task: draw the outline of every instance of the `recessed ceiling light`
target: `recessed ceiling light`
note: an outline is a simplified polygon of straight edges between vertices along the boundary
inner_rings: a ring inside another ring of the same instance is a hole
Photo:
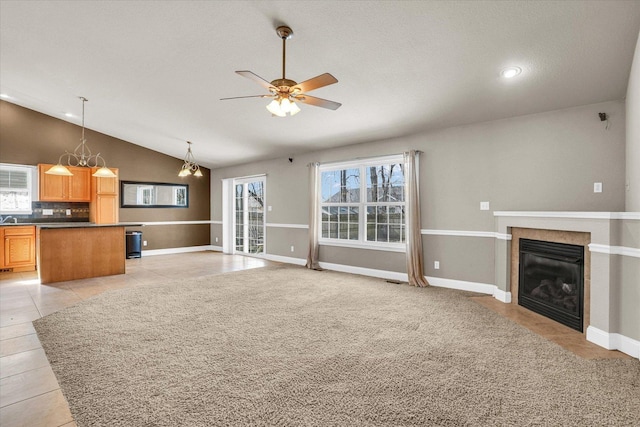
[[[522,69],[518,67],[510,67],[503,69],[500,73],[502,77],[507,78],[512,78],[518,75],[522,72]]]

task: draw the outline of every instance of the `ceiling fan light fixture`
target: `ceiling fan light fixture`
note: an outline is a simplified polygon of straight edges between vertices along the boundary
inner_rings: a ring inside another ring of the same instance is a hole
[[[290,113],[291,109],[291,100],[290,102],[288,98],[283,98],[280,102],[280,108],[283,113]]]
[[[279,101],[275,99],[269,103],[266,107],[266,108],[272,115],[280,117],[285,117],[286,115],[282,110]]]
[[[287,113],[291,116],[301,112],[300,108],[296,104],[298,101],[309,105],[335,110],[341,106],[341,104],[333,101],[309,96],[304,96],[307,92],[339,82],[337,79],[329,73],[325,73],[299,83],[293,80],[286,78],[286,40],[293,36],[293,31],[288,26],[280,26],[275,30],[282,42],[282,78],[269,81],[248,70],[242,70],[236,71],[236,73],[257,83],[261,86],[269,91],[269,95],[257,95],[223,98],[220,100],[227,100],[245,98],[270,98],[274,99],[265,107],[273,116],[286,117]]]
[[[295,102],[291,102],[290,111],[290,115],[292,116],[300,112],[301,110]]]

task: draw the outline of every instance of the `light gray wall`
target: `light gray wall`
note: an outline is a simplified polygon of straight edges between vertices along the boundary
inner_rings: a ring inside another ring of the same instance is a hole
[[[612,311],[617,322],[612,325],[615,331],[625,336],[640,341],[640,258],[620,255],[611,255],[611,282],[613,289]],[[618,220],[611,222],[611,245],[640,250],[640,220]]]
[[[214,170],[212,174],[212,220],[222,220],[222,179],[260,174],[267,174],[267,205],[272,206],[272,211],[267,213],[267,223],[308,224],[308,164],[315,161],[326,162],[397,153],[413,148],[423,151],[419,169],[423,229],[442,230],[494,231],[493,210],[582,211],[623,211],[625,202],[624,177],[625,151],[625,107],[623,101],[614,101],[531,115],[434,131],[406,137],[295,155],[292,163],[283,158]],[[424,236],[426,252],[425,261],[428,275],[453,279],[491,283],[494,276],[493,244],[491,239],[478,239]],[[292,243],[292,233],[269,231],[266,252],[289,257],[287,247],[296,244],[296,258],[306,258],[306,251],[298,254],[299,243]],[[338,261],[343,264],[376,269],[368,250],[343,249]],[[611,125],[607,131],[597,112],[606,112],[611,118]],[[395,260],[389,271],[405,271],[404,260]],[[321,252],[321,261],[332,262],[337,261],[325,250]],[[491,211],[479,211],[480,201],[490,201]],[[593,193],[593,182],[602,182],[604,192]],[[470,246],[482,261],[471,262]],[[440,260],[442,269],[432,270],[433,260]],[[217,228],[213,237],[221,237]],[[294,241],[299,242],[298,230]]]
[[[640,212],[640,35],[636,47],[627,89],[626,107],[628,118],[626,125],[626,177],[628,185],[626,199],[626,211],[630,211]]]

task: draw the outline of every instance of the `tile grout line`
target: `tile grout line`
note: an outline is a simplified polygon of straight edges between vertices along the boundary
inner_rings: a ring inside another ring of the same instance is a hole
[[[50,393],[60,390],[64,397],[64,395],[58,383],[58,387],[54,389],[23,399],[4,406],[0,406],[0,409],[4,409],[8,408],[13,405],[33,399],[47,394]],[[57,380],[56,378],[56,382],[57,384]],[[66,396],[65,399],[66,401]]]
[[[41,369],[47,367],[51,367],[49,360],[47,358],[47,365],[45,366],[40,366],[35,368],[31,368],[24,371],[1,378],[0,377],[0,381],[19,375],[39,369]],[[44,352],[44,349],[40,348],[39,349],[29,350],[26,351],[34,351],[42,349]],[[13,354],[17,354],[24,353],[22,352],[18,353]],[[2,358],[6,357],[8,356],[2,356],[4,357]],[[57,382],[57,377],[56,380]]]

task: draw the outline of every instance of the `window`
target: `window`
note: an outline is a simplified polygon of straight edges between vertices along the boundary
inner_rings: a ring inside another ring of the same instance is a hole
[[[333,244],[344,246],[366,247],[376,249],[387,249],[404,250],[405,234],[405,198],[403,157],[401,155],[346,163],[320,166],[321,193],[320,198],[321,219],[320,224],[320,243],[325,244]]]
[[[34,181],[33,176],[36,167],[30,166],[7,164],[0,164],[0,214],[22,214],[27,215],[32,213],[32,201],[34,193],[33,185]]]

